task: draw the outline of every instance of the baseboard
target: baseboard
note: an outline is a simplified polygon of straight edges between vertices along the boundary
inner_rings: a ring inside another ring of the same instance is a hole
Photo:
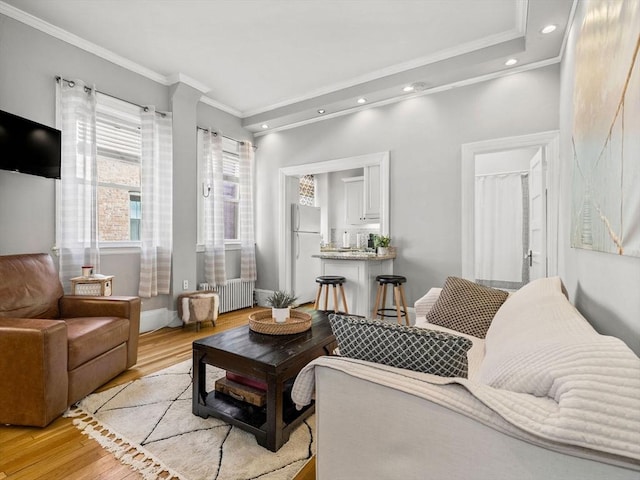
[[[140,321],[140,333],[156,330],[165,327],[174,327],[181,326],[182,322],[178,317],[176,311],[170,311],[166,308],[142,311]]]

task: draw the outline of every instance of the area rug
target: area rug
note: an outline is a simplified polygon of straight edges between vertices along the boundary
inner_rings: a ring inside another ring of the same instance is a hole
[[[277,452],[272,452],[258,445],[253,435],[215,418],[204,419],[192,414],[192,362],[189,360],[132,382],[86,397],[65,413],[83,433],[95,439],[121,461],[141,473],[144,479],[207,480],[291,480],[315,452],[314,433],[314,416],[310,417],[293,432],[288,442]],[[214,390],[214,380],[225,375],[225,371],[207,365],[207,391]]]

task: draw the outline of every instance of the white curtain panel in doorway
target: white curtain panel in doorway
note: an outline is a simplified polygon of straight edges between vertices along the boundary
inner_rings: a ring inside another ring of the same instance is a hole
[[[97,160],[96,131],[96,91],[78,80],[72,81],[59,80],[57,84],[57,107],[58,125],[62,133],[62,147],[61,176],[57,217],[57,246],[59,250],[59,275],[66,291],[70,292],[70,278],[80,276],[82,265],[92,265],[95,273],[100,271],[99,260],[97,210]]]
[[[523,204],[522,173],[507,173],[492,175],[480,175],[475,177],[475,279],[481,283],[509,288],[509,284],[521,285],[523,276]]]
[[[148,298],[162,294],[169,294],[171,285],[172,227],[172,191],[173,187],[172,174],[173,169],[172,118],[170,113],[156,114],[155,108],[147,106],[141,113],[142,154],[141,159],[141,250],[139,296]]]

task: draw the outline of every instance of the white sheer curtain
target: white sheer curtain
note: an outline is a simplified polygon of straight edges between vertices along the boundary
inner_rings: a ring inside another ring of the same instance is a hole
[[[475,183],[475,279],[481,283],[504,288],[515,288],[522,284],[523,252],[523,204],[522,173],[514,173],[476,176]]]
[[[172,128],[172,117],[170,113],[156,114],[154,107],[147,107],[141,114],[142,155],[141,162],[141,250],[139,295],[146,298],[170,293],[172,245],[172,191],[173,187],[172,176],[173,165]]]
[[[77,80],[72,82],[61,80],[57,83],[57,107],[58,125],[62,132],[62,148],[61,177],[58,201],[57,224],[57,243],[60,265],[59,274],[66,291],[70,291],[70,278],[80,276],[82,265],[93,265],[95,274],[100,271],[99,259],[97,213],[96,106],[96,95],[95,88],[89,88],[82,82]]]
[[[255,250],[254,218],[253,211],[253,175],[254,153],[253,145],[246,141],[241,143],[240,148],[239,166],[240,188],[239,223],[239,237],[241,245],[241,281],[255,281],[257,277]]]
[[[226,285],[224,229],[223,165],[222,137],[214,132],[198,129],[197,135],[199,162],[202,180],[205,184],[201,193],[204,197],[203,202],[203,238],[205,250],[204,259],[204,266],[205,280],[212,285]]]

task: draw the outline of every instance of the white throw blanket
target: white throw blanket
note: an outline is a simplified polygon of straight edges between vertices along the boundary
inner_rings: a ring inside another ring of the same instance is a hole
[[[330,357],[317,359],[299,373],[291,395],[296,405],[306,405],[312,400],[315,382],[314,367],[320,365],[342,371],[350,375],[416,395],[466,415],[519,438],[558,449],[578,447],[623,457],[640,466],[640,359],[619,339],[598,334],[569,302],[562,292],[562,284],[558,276],[533,281],[509,297],[495,315],[485,338],[483,348],[476,349],[483,358],[469,358],[469,378],[444,378],[346,358]]]
[[[576,446],[620,456],[630,460],[640,468],[640,398],[620,397],[610,394],[610,385],[587,382],[583,385],[575,385],[576,393],[559,404],[552,399],[498,389],[464,378],[446,378],[343,357],[320,357],[309,364],[298,374],[291,395],[295,404],[301,407],[312,402],[315,390],[315,367],[320,366],[338,370],[358,378],[402,391],[425,399],[470,417],[499,431],[535,444],[563,452],[593,458],[588,452],[580,452],[571,446]],[[621,417],[607,414],[613,410]],[[616,458],[612,457],[609,461],[616,464]]]

